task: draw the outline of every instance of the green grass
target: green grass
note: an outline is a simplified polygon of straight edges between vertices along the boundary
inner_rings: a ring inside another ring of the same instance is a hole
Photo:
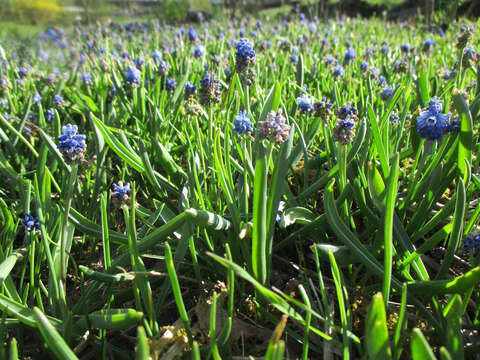
[[[136,19],[137,23],[122,24],[123,18],[110,25],[105,23],[57,34],[47,41],[30,41],[39,28],[24,30],[24,40],[12,41],[11,33],[0,35],[0,339],[0,358],[59,358],[143,359],[158,358],[228,359],[242,355],[268,359],[298,358],[393,359],[474,359],[478,351],[480,260],[478,237],[480,203],[478,120],[480,109],[480,70],[475,53],[470,60],[457,45],[461,24],[452,24],[444,37],[423,31],[420,24],[387,23],[377,19],[346,19],[314,24],[294,18],[287,25],[270,20],[230,23],[226,18],[195,26],[199,38],[189,41],[189,24],[183,28]],[[243,62],[234,45],[245,35],[254,43],[255,59],[248,48]],[[436,42],[431,50],[423,49],[427,36]],[[466,41],[478,49],[478,32]],[[357,55],[349,62],[344,60],[350,46]],[[68,123],[83,137],[70,138]],[[407,40],[413,48],[407,53],[400,49]],[[186,86],[197,85],[197,91],[186,95]],[[446,77],[458,59],[456,74]],[[381,52],[384,39],[390,48]]]

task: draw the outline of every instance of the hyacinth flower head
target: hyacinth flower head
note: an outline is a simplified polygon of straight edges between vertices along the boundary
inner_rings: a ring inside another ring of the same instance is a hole
[[[336,65],[333,70],[333,73],[332,73],[335,78],[340,77],[342,76],[344,71],[342,66],[338,65]]]
[[[317,116],[321,117],[324,121],[328,122],[332,114],[333,104],[327,101],[325,97],[323,97],[321,101],[315,102],[313,106],[314,108],[314,112],[315,116]]]
[[[238,115],[236,115],[234,122],[234,131],[239,135],[246,135],[250,134],[253,130],[253,125],[251,121],[250,120],[250,114],[247,114],[246,110],[241,110]]]
[[[347,65],[356,58],[356,53],[354,49],[352,48],[348,48],[345,52],[343,62],[343,66],[345,66]]]
[[[162,59],[162,53],[158,50],[154,50],[152,53],[152,58],[154,62],[158,64]]]
[[[41,95],[37,92],[36,92],[33,97],[33,103],[36,105],[40,103],[42,99]]]
[[[428,107],[422,111],[416,118],[417,122],[417,129],[418,133],[421,138],[425,138],[429,140],[436,140],[441,138],[447,129],[449,118],[447,114],[442,113],[443,103],[438,97],[434,97],[428,104]]]
[[[244,72],[250,65],[255,63],[256,55],[253,44],[250,40],[246,38],[241,38],[235,45],[236,52],[235,54],[236,64],[236,68],[239,73]]]
[[[472,37],[473,35],[474,30],[473,26],[466,25],[462,25],[462,26],[459,33],[457,33],[457,43],[456,45],[458,49],[460,49],[464,48]]]
[[[194,84],[190,82],[187,82],[185,86],[185,91],[184,95],[185,99],[187,99],[194,96],[196,94],[197,90],[197,85]]]
[[[368,69],[368,63],[366,61],[362,61],[360,64],[360,69],[362,73],[365,73]]]
[[[429,51],[433,48],[434,44],[434,40],[430,39],[426,39],[423,46],[423,50],[425,51]]]
[[[143,66],[145,62],[145,61],[142,57],[138,57],[134,59],[134,63],[137,69],[141,69]]]
[[[165,86],[167,91],[171,91],[175,90],[176,86],[176,80],[170,77],[169,76],[166,80]]]
[[[304,94],[300,97],[299,97],[296,99],[299,111],[304,114],[307,113],[309,113],[313,111],[313,106],[311,101],[309,97],[305,94]]]
[[[480,235],[478,234],[470,234],[464,239],[463,240],[463,248],[464,252],[474,255],[476,255],[478,252],[480,248]]]
[[[58,138],[59,142],[57,147],[64,157],[67,163],[70,163],[74,161],[78,160],[80,161],[84,159],[84,154],[86,150],[86,144],[85,142],[86,136],[82,134],[78,134],[78,128],[76,125],[68,124],[62,127],[62,134]]]
[[[169,66],[167,62],[168,61],[162,60],[158,63],[158,65],[157,69],[158,73],[162,76],[166,76],[167,75],[169,70]]]
[[[141,83],[141,72],[135,67],[130,67],[124,72],[125,80],[132,86],[139,86]]]
[[[394,91],[392,87],[388,86],[386,86],[381,90],[380,94],[380,98],[385,101],[389,99],[393,94]]]
[[[52,108],[48,108],[50,109],[47,109],[46,113],[45,118],[47,122],[51,122],[55,117],[55,110]]]
[[[218,103],[221,99],[221,85],[218,79],[216,79],[215,74],[210,71],[206,71],[200,83],[200,103],[203,105],[208,105],[212,103]]]
[[[197,31],[191,26],[190,25],[188,32],[188,36],[189,40],[193,42],[194,41],[197,39],[198,35]]]
[[[25,229],[29,232],[35,231],[38,232],[40,231],[40,226],[38,218],[32,216],[29,212],[25,212],[25,217],[21,219],[21,223],[25,226]]]
[[[334,140],[339,142],[345,145],[349,143],[353,140],[355,135],[354,131],[355,125],[354,117],[350,116],[345,117],[347,118],[342,119],[338,119],[337,123],[333,131],[333,136]]]
[[[407,54],[411,51],[411,47],[409,43],[407,42],[401,44],[401,50],[403,53],[407,53]]]
[[[280,108],[277,112],[273,111],[270,112],[265,120],[258,123],[258,135],[260,139],[268,139],[277,143],[277,144],[281,144],[288,140],[290,135],[290,125],[286,124],[286,119],[281,109]]]
[[[201,58],[205,53],[205,47],[200,44],[196,44],[193,51],[193,56],[196,58]]]
[[[59,107],[63,105],[64,104],[64,100],[62,96],[58,94],[57,94],[53,96],[53,101],[55,105],[55,106]]]
[[[92,83],[92,79],[90,73],[86,72],[85,71],[82,75],[82,80],[84,84],[84,85],[88,85]]]
[[[125,183],[124,185],[122,181],[119,181],[118,184],[113,183],[112,188],[112,199],[115,205],[119,206],[125,203],[129,205],[131,198],[130,199],[131,192],[131,187],[129,182]]]

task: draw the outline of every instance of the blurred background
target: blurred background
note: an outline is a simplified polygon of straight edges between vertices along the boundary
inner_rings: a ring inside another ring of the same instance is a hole
[[[250,13],[255,15],[274,16],[287,15],[295,11],[302,11],[308,16],[323,18],[345,14],[351,16],[370,16],[385,17],[391,20],[406,20],[414,18],[425,22],[446,25],[460,16],[475,17],[480,16],[480,0],[180,0],[176,1],[170,0],[0,0],[0,32],[6,32],[26,37],[41,31],[50,26],[68,26],[78,22],[86,24],[110,18],[120,21],[136,18],[150,18],[171,23],[186,22],[199,22],[209,18],[221,16],[238,17]]]

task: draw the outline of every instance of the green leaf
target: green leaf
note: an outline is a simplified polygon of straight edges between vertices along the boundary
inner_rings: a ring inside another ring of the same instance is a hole
[[[392,359],[388,336],[388,332],[385,308],[385,304],[381,293],[378,293],[373,296],[365,321],[365,337],[367,354],[369,359]]]
[[[9,255],[4,261],[0,263],[0,289],[3,282],[9,275],[15,265],[15,264],[17,260],[17,256],[15,255]]]
[[[413,360],[437,360],[430,346],[422,333],[419,328],[414,328],[412,332],[411,343],[411,355]]]
[[[458,158],[457,165],[461,176],[465,178],[467,172],[465,160],[470,164],[472,163],[473,137],[473,123],[472,116],[469,109],[468,105],[463,95],[457,92],[453,96],[453,102],[458,114],[460,115],[460,133],[459,135],[460,139],[458,147]]]

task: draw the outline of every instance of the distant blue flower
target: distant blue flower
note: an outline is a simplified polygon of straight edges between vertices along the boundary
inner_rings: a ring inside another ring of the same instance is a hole
[[[137,85],[137,86],[141,84],[141,78],[142,76],[141,71],[134,67],[129,67],[125,73],[124,72],[125,79],[129,84],[133,85]]]
[[[368,69],[368,63],[366,61],[362,61],[360,64],[360,69],[362,73],[366,72]]]
[[[92,79],[90,73],[86,72],[85,71],[82,75],[82,80],[85,85],[88,85],[92,83]]]
[[[237,134],[242,135],[251,133],[253,130],[253,125],[251,121],[249,120],[250,118],[250,114],[246,114],[248,113],[244,110],[241,110],[237,116],[235,117],[234,126],[234,130]]]
[[[424,43],[423,49],[424,51],[428,51],[432,49],[434,45],[434,40],[430,39],[426,39]]]
[[[348,117],[344,119],[340,119],[337,123],[342,129],[346,130],[350,130],[355,126],[355,122],[349,117]]]
[[[341,119],[346,119],[350,117],[356,117],[358,113],[358,110],[353,106],[349,103],[344,105],[339,109],[338,113],[338,117]]]
[[[166,76],[168,73],[169,68],[168,64],[165,60],[161,60],[158,65],[158,71],[160,75]]]
[[[385,101],[386,100],[387,100],[393,95],[393,91],[394,91],[392,87],[386,86],[381,90],[380,95],[381,99]]]
[[[167,91],[171,91],[175,90],[176,86],[176,80],[170,77],[169,76],[166,80],[166,89]]]
[[[407,42],[401,44],[401,51],[405,53],[409,53],[411,51],[411,47],[409,43]]]
[[[152,59],[157,63],[159,63],[162,59],[162,53],[158,50],[154,50],[152,54]]]
[[[189,40],[193,42],[194,41],[197,39],[198,35],[197,31],[191,26],[189,27],[188,36]]]
[[[53,108],[48,108],[50,109],[47,109],[46,113],[45,118],[47,122],[51,122],[54,118],[55,116],[55,112]]]
[[[25,218],[21,219],[21,222],[25,227],[28,232],[35,231],[33,230],[38,231],[40,230],[40,226],[38,218],[34,217],[28,212],[25,213]]]
[[[381,48],[381,50],[382,54],[386,55],[386,53],[387,55],[390,49],[388,44],[387,41],[383,41]]]
[[[58,94],[56,94],[55,96],[54,94],[53,100],[54,104],[58,107],[58,106],[62,106],[64,104],[64,100],[62,96]]]
[[[392,112],[389,118],[390,122],[393,124],[399,123],[398,122],[400,118],[398,114],[394,112]]]
[[[387,85],[387,81],[385,77],[382,75],[380,75],[378,81],[379,85],[383,87]]]
[[[33,97],[33,103],[36,105],[40,103],[42,99],[41,95],[37,92],[36,92]]]
[[[124,59],[130,59],[130,55],[128,51],[126,50],[125,50],[121,53],[121,57]]]
[[[135,66],[139,69],[141,69],[145,62],[145,60],[141,57],[137,57],[134,61]]]
[[[112,198],[114,202],[118,205],[122,204],[123,203],[127,203],[130,201],[131,187],[129,182],[128,182],[124,185],[122,181],[119,181],[118,184],[113,183],[112,188],[113,186],[112,194]]]
[[[469,234],[463,241],[463,247],[464,251],[473,255],[477,253],[480,248],[480,235],[476,234],[475,235],[471,234]]]
[[[1,100],[0,98],[0,108],[4,109],[8,109],[8,100],[6,98],[2,98]]]
[[[436,140],[441,138],[445,132],[447,128],[447,123],[449,119],[448,115],[441,112],[442,111],[443,103],[438,97],[434,97],[428,104],[428,108],[421,112],[419,116],[417,116],[417,130],[420,137],[429,139],[430,140]]]
[[[85,142],[86,136],[82,134],[78,134],[78,128],[76,125],[68,124],[62,127],[62,134],[58,138],[59,142],[58,147],[59,151],[63,154],[67,162],[70,162],[78,159],[82,160],[84,153],[86,149],[86,144]]]
[[[345,66],[349,64],[350,62],[356,58],[356,53],[354,49],[352,48],[348,48],[345,53],[344,56],[343,62],[343,66]]]
[[[194,84],[190,82],[187,82],[185,86],[185,98],[187,98],[196,94],[197,90],[197,85]]]
[[[338,65],[336,66],[335,67],[333,71],[333,75],[334,77],[338,77],[342,76],[344,71],[342,67],[343,66]]]
[[[6,112],[4,112],[3,117],[4,117],[6,121],[10,122],[11,118],[11,116]]]
[[[336,64],[337,61],[336,60],[332,55],[328,54],[325,58],[325,64],[329,65],[332,64]]]
[[[17,69],[18,75],[19,73],[20,78],[25,78],[28,74],[28,69],[22,66],[20,67],[18,67]]]
[[[196,44],[194,48],[193,55],[195,58],[199,58],[202,57],[205,53],[205,47],[200,44]]]
[[[437,33],[440,37],[444,37],[445,34],[442,28],[441,27],[437,29]]]
[[[301,113],[307,113],[313,111],[313,106],[311,101],[309,97],[305,94],[304,94],[300,97],[299,97],[296,99],[298,107]]]
[[[293,54],[290,56],[290,60],[292,63],[296,63],[298,60],[298,56],[297,54]]]
[[[116,85],[112,85],[108,90],[108,95],[111,97],[116,95],[117,91],[116,87],[114,86]]]

